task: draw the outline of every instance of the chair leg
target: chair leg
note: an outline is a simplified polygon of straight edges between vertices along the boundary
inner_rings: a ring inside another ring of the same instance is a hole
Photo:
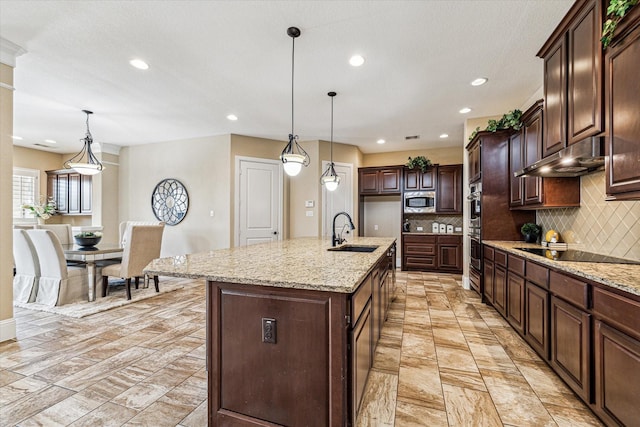
[[[127,300],[131,300],[131,278],[127,278],[126,281],[126,292]]]
[[[135,279],[135,289],[139,289],[139,277],[136,276]]]
[[[154,283],[156,292],[159,292],[159,279],[157,275],[154,275],[153,280],[154,278]]]
[[[106,297],[107,296],[108,286],[108,276],[103,276],[102,279],[102,297]]]

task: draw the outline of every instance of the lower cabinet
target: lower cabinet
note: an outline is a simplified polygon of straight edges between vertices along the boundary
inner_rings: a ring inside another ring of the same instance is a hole
[[[458,235],[424,235],[416,234],[412,235],[404,234],[402,240],[403,249],[402,256],[402,270],[409,270],[432,271],[440,271],[458,273],[462,272],[462,236]]]
[[[509,270],[507,278],[507,320],[511,325],[515,329],[522,334],[524,334],[525,318],[525,279],[510,271]]]
[[[484,284],[483,288],[484,296],[485,301],[490,303],[492,306],[494,303],[494,262],[490,261],[485,258],[483,265],[483,276]]]
[[[495,265],[494,274],[494,287],[493,291],[494,293],[493,304],[495,309],[505,317],[506,317],[507,297],[507,273],[505,268],[499,265]]]
[[[371,355],[372,341],[371,302],[368,302],[353,330],[351,335],[352,363],[352,400],[353,404],[352,413],[352,419],[356,420],[361,403],[369,372],[372,366],[372,359]]]
[[[549,356],[549,295],[548,291],[537,286],[531,282],[527,281],[525,285],[525,339],[529,344],[543,359],[548,360]]]
[[[591,357],[591,329],[590,325],[591,315],[552,295],[550,304],[551,316],[551,354],[550,363],[560,377],[582,398],[587,402],[591,401],[590,391],[591,387],[590,375]]]

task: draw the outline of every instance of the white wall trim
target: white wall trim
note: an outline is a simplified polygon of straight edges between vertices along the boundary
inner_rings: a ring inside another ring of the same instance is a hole
[[[14,86],[7,84],[3,82],[0,82],[0,88],[3,88],[11,91],[15,91],[16,90]]]
[[[14,318],[11,318],[0,321],[0,342],[5,342],[3,341],[11,340],[16,338],[16,322]]]
[[[106,143],[99,143],[98,145],[98,149],[94,150],[94,152],[99,153],[104,153],[114,155],[119,155],[119,151],[120,151],[122,147],[117,145]]]
[[[27,51],[18,45],[0,36],[0,62],[14,68],[16,67],[16,58],[21,55],[25,54]]]

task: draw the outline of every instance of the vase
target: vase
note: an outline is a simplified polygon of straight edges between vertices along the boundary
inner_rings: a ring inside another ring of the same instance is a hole
[[[525,242],[530,243],[536,243],[538,239],[539,236],[536,234],[525,234],[524,237]]]
[[[40,217],[37,217],[37,221],[38,225],[42,225],[46,224],[46,220]]]

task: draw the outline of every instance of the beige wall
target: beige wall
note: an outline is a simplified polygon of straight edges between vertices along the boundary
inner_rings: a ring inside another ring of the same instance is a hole
[[[189,195],[189,210],[184,220],[176,226],[167,226],[163,238],[162,256],[172,256],[229,247],[230,243],[229,225],[231,221],[230,194],[232,190],[230,158],[230,135],[223,135],[127,147],[123,148],[120,153],[119,182],[119,221],[130,220],[156,220],[151,207],[151,195],[157,183],[166,178],[175,178],[185,186]],[[214,210],[214,217],[210,216],[210,210]]]
[[[462,147],[450,147],[446,148],[438,148],[422,150],[401,151],[382,153],[369,153],[363,155],[363,163],[361,167],[387,166],[394,165],[403,165],[407,163],[408,157],[425,156],[434,164],[461,164],[463,160],[463,151]]]
[[[106,153],[95,153],[103,163],[104,167],[103,172],[92,177],[92,214],[89,223],[84,225],[103,226],[103,241],[106,243],[119,243],[119,195],[120,191],[119,176],[119,155]]]
[[[0,89],[0,342],[15,338],[15,322],[13,318],[13,290],[12,286],[13,268],[13,261],[12,248],[13,244],[12,227],[12,164],[13,143],[11,137],[13,133],[13,83],[13,68],[0,62],[0,81],[2,85]]]

